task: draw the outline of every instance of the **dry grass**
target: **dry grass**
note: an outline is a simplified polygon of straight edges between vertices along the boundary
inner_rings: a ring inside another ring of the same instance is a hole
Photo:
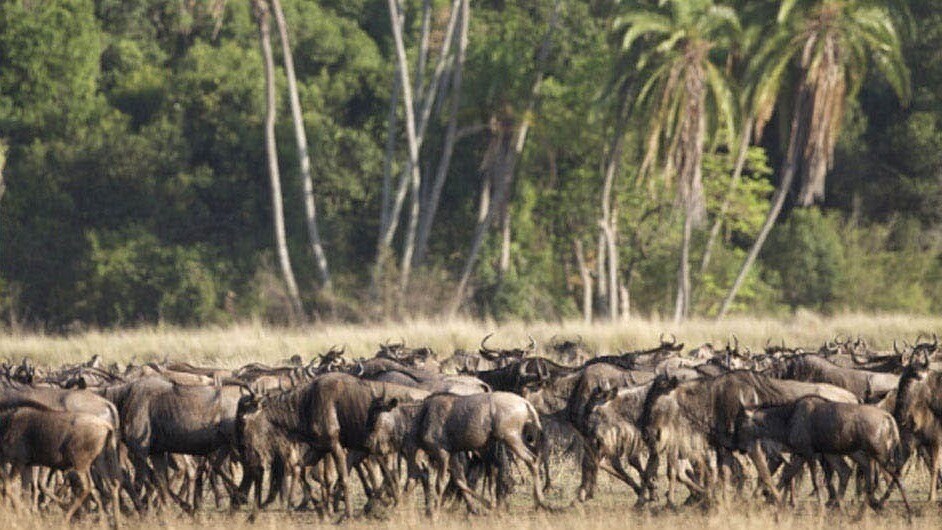
[[[654,344],[660,333],[674,333],[690,346],[705,342],[722,343],[735,333],[743,344],[757,350],[770,338],[777,343],[784,338],[789,344],[815,346],[837,334],[866,337],[874,347],[889,348],[894,338],[913,340],[917,334],[942,330],[942,317],[891,315],[880,316],[848,315],[829,317],[801,313],[789,319],[732,318],[724,321],[692,320],[678,327],[667,321],[637,319],[621,323],[585,324],[581,322],[492,323],[469,321],[445,321],[427,320],[367,325],[325,324],[300,328],[280,329],[251,324],[193,329],[163,327],[110,331],[94,331],[67,336],[49,336],[38,334],[0,335],[0,357],[16,359],[26,356],[45,364],[77,362],[97,353],[107,361],[127,362],[168,358],[232,366],[251,361],[276,362],[296,354],[307,358],[336,344],[346,345],[351,357],[371,355],[381,341],[405,339],[410,345],[427,345],[446,357],[457,348],[475,349],[485,334],[494,332],[493,344],[525,344],[529,333],[541,344],[546,344],[555,335],[571,337],[581,334],[594,351],[607,353]]]
[[[767,338],[792,344],[815,345],[838,334],[864,336],[876,347],[889,347],[895,337],[913,340],[917,334],[942,330],[942,318],[895,315],[877,316],[847,315],[832,317],[801,314],[786,320],[738,318],[720,322],[696,320],[677,327],[668,322],[643,320],[620,323],[587,325],[580,322],[495,324],[466,321],[419,321],[366,326],[333,324],[290,329],[277,329],[248,324],[222,328],[183,329],[162,327],[115,331],[95,331],[63,337],[32,334],[0,336],[0,357],[18,359],[25,355],[43,364],[77,362],[97,353],[110,363],[169,358],[188,360],[196,363],[234,366],[253,360],[275,362],[298,353],[307,358],[336,344],[345,344],[352,357],[370,355],[380,341],[403,338],[411,345],[427,345],[446,356],[456,348],[475,348],[485,334],[495,331],[494,344],[523,344],[531,333],[540,344],[546,344],[553,335],[568,336],[582,335],[593,349],[602,353],[652,344],[661,332],[674,334],[689,345],[725,341],[734,332],[743,344],[758,350]],[[656,530],[695,528],[702,530],[743,530],[747,529],[812,530],[853,526],[857,530],[874,530],[892,528],[936,529],[941,522],[939,508],[925,505],[924,470],[914,470],[905,481],[919,514],[910,526],[896,506],[881,516],[870,512],[859,521],[846,514],[818,512],[810,502],[802,502],[798,509],[778,512],[757,502],[738,503],[708,514],[696,508],[638,512],[632,508],[634,497],[625,486],[602,475],[595,500],[555,515],[532,511],[528,487],[518,487],[510,512],[468,518],[461,509],[430,522],[418,508],[401,507],[382,520],[359,518],[344,525],[354,529],[396,529],[433,528],[444,530],[507,528],[526,530],[641,528]],[[251,526],[242,514],[207,511],[192,519],[172,510],[163,515],[125,521],[127,526],[137,527],[245,529],[249,527],[282,530],[304,526],[330,526],[310,515],[275,511],[264,512]],[[57,528],[63,526],[58,510],[37,517],[12,513],[2,504],[0,514],[3,528]],[[569,460],[554,466],[554,480],[562,488],[550,497],[554,505],[569,505],[579,480],[577,465]],[[101,527],[98,522],[84,521],[79,527]]]

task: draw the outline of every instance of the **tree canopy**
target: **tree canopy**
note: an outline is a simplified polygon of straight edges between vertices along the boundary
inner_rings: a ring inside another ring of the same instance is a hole
[[[292,59],[289,73],[282,38],[273,24],[277,141],[287,245],[307,319],[360,320],[438,315],[457,300],[466,315],[496,319],[621,318],[675,314],[680,291],[685,298],[683,315],[715,317],[728,297],[728,311],[779,314],[806,308],[821,312],[876,311],[932,312],[942,309],[942,110],[942,14],[931,0],[581,0],[467,1],[457,0],[280,0]],[[51,330],[164,322],[193,325],[251,319],[288,323],[292,309],[276,250],[265,136],[266,75],[252,2],[143,0],[10,0],[0,4],[0,315],[5,326],[38,326]],[[454,295],[482,219],[494,225],[484,236],[465,292]],[[327,286],[311,240],[309,198],[314,201],[318,234],[330,271]],[[416,171],[411,171],[405,92],[417,132]],[[400,76],[394,25],[399,20],[407,75]],[[388,230],[390,259],[378,260],[377,241]],[[403,204],[392,229],[388,218],[401,187]],[[758,237],[754,267],[742,266]],[[766,246],[761,229],[773,212]],[[741,270],[738,296],[727,297]],[[399,273],[415,265],[405,282]]]

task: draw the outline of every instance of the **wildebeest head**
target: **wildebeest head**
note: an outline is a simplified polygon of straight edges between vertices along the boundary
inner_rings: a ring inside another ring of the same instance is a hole
[[[316,370],[319,373],[331,372],[336,371],[342,368],[347,364],[343,356],[345,351],[345,347],[340,347],[335,345],[330,348],[327,353],[318,355],[320,360]]]
[[[532,336],[529,336],[529,344],[524,348],[500,349],[494,349],[487,346],[486,342],[494,333],[490,333],[482,340],[479,352],[482,357],[488,360],[496,363],[498,367],[502,367],[514,362],[518,361],[531,354],[536,351],[536,343]]]
[[[550,349],[556,354],[557,358],[564,363],[571,365],[580,365],[586,361],[589,357],[588,352],[583,339],[580,334],[576,340],[568,339],[557,341],[555,335],[550,341]]]

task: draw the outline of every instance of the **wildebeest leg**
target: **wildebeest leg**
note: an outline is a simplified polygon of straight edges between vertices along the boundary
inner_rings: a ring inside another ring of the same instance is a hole
[[[929,493],[929,502],[935,502],[937,498],[938,478],[937,480],[940,470],[940,463],[942,463],[942,444],[936,444],[930,448],[930,453],[929,472],[930,476]]]
[[[765,486],[772,497],[776,504],[781,504],[781,496],[777,489],[773,483],[764,453],[758,443],[753,443],[749,449],[748,453],[758,472],[760,479]]]
[[[82,471],[77,471],[77,475],[80,489],[65,516],[65,520],[66,524],[70,523],[77,510],[83,505],[90,492],[90,478],[87,470]]]
[[[470,488],[467,482],[464,470],[464,464],[461,459],[453,458],[450,461],[450,471],[452,483],[461,495],[470,513],[476,513],[474,507],[473,500],[475,499],[482,503],[489,509],[493,507],[492,503],[487,499]]]
[[[448,483],[448,473],[451,455],[446,451],[442,449],[434,451],[435,455],[433,459],[438,468],[435,486],[435,492],[433,506],[433,512],[441,508],[446,487]]]
[[[643,498],[643,488],[637,483],[633,479],[624,468],[619,458],[607,458],[609,459],[604,459],[599,462],[599,467],[614,477],[620,480],[630,487],[636,494],[640,500]]]
[[[599,461],[596,450],[590,444],[586,444],[583,451],[582,460],[582,476],[580,485],[578,489],[578,501],[583,502],[594,497],[594,493],[597,480]]]
[[[898,488],[905,507],[907,511],[907,517],[911,519],[911,509],[903,486],[899,478],[899,474],[891,472],[885,464],[881,462],[874,461],[874,463],[885,476],[888,483],[887,490],[880,502],[881,507],[891,493],[894,485]]]
[[[818,503],[819,509],[823,509],[825,501],[824,500],[823,493],[827,486],[823,483],[824,479],[823,474],[819,474],[816,468],[816,464],[819,463],[817,458],[808,458],[806,461],[813,484],[814,483],[816,490],[816,498]]]
[[[824,456],[830,466],[833,472],[837,474],[838,484],[836,491],[834,490],[833,485],[829,483],[829,494],[831,497],[829,500],[829,505],[839,507],[844,498],[850,479],[853,473],[852,469],[847,463],[843,457],[837,456]]]
[[[344,503],[345,507],[344,511],[343,520],[352,517],[352,495],[347,464],[346,452],[340,444],[339,440],[335,440],[331,447],[331,452],[339,477],[340,483],[344,493]]]
[[[509,439],[505,442],[513,454],[522,461],[523,461],[529,470],[533,481],[533,490],[534,500],[536,508],[550,509],[543,496],[543,492],[539,478],[538,456],[533,454],[525,444],[522,439],[514,437]]]
[[[786,465],[779,484],[792,489],[791,502],[794,507],[795,502],[795,494],[793,486],[796,476],[803,470],[805,462],[804,458],[796,454],[792,456],[791,461]]]

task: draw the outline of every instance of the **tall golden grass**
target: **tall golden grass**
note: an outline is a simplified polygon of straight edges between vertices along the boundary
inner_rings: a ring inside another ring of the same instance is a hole
[[[251,323],[220,327],[188,328],[161,327],[92,331],[64,336],[32,333],[0,335],[0,356],[15,361],[25,356],[44,364],[77,362],[99,353],[106,362],[148,361],[166,358],[231,366],[251,361],[276,362],[296,354],[308,358],[335,345],[345,345],[349,357],[367,356],[375,352],[379,342],[404,340],[410,345],[431,347],[444,358],[458,348],[475,349],[486,334],[495,333],[489,344],[523,345],[531,334],[540,345],[547,345],[555,334],[561,337],[582,336],[593,351],[608,353],[655,344],[660,333],[671,333],[691,347],[706,342],[723,345],[734,334],[742,345],[758,351],[768,338],[777,343],[784,340],[790,345],[817,346],[837,335],[865,337],[873,347],[889,349],[894,339],[914,340],[918,334],[942,331],[942,317],[895,315],[845,315],[826,317],[808,313],[800,313],[788,319],[738,317],[722,321],[692,320],[678,326],[668,321],[637,319],[622,322],[587,324],[579,321],[494,323],[466,320],[421,320],[375,324],[329,324],[290,328],[273,328]]]
[[[916,336],[942,330],[942,317],[914,317],[903,315],[844,315],[829,317],[803,313],[788,319],[738,318],[723,321],[693,320],[678,326],[666,321],[637,319],[626,322],[593,324],[572,321],[564,322],[500,323],[463,320],[425,320],[367,325],[331,324],[281,329],[252,324],[192,329],[161,327],[88,332],[64,336],[33,334],[0,334],[0,356],[15,360],[27,356],[39,363],[52,365],[82,361],[97,353],[110,363],[172,358],[210,365],[235,366],[251,361],[276,362],[296,354],[306,358],[336,345],[345,345],[351,357],[371,355],[384,340],[404,340],[410,345],[428,345],[445,357],[457,348],[475,349],[485,335],[494,332],[493,344],[524,345],[531,334],[541,346],[549,343],[553,336],[570,337],[581,335],[594,351],[607,353],[654,344],[661,333],[673,333],[690,347],[706,342],[725,343],[734,333],[743,345],[759,350],[768,339],[813,347],[837,335],[862,336],[877,348],[890,348],[894,339],[914,340]],[[418,507],[404,506],[385,513],[382,519],[362,517],[346,523],[347,528],[400,530],[430,528],[440,530],[487,529],[503,527],[529,530],[642,528],[656,530],[695,528],[702,530],[812,530],[853,527],[857,530],[872,530],[907,527],[919,530],[940,527],[939,508],[925,504],[925,471],[918,468],[904,480],[911,501],[916,501],[918,515],[910,525],[902,515],[898,501],[882,515],[869,512],[860,521],[848,514],[818,510],[804,493],[798,508],[779,511],[759,501],[735,502],[707,513],[696,507],[634,511],[634,495],[622,484],[602,475],[595,499],[557,514],[532,511],[528,488],[521,484],[513,497],[510,511],[470,517],[460,509],[429,521]],[[254,524],[247,523],[245,513],[230,514],[209,509],[191,518],[171,509],[162,514],[124,520],[125,526],[179,529],[216,528],[235,530],[255,528],[284,530],[304,526],[331,526],[310,514],[276,510],[263,512]],[[28,529],[65,527],[57,510],[38,516],[12,512],[6,503],[0,503],[0,528]],[[554,482],[561,488],[550,496],[555,505],[567,505],[572,499],[579,480],[578,464],[569,458],[553,465]],[[103,524],[89,518],[77,526],[98,527]]]

